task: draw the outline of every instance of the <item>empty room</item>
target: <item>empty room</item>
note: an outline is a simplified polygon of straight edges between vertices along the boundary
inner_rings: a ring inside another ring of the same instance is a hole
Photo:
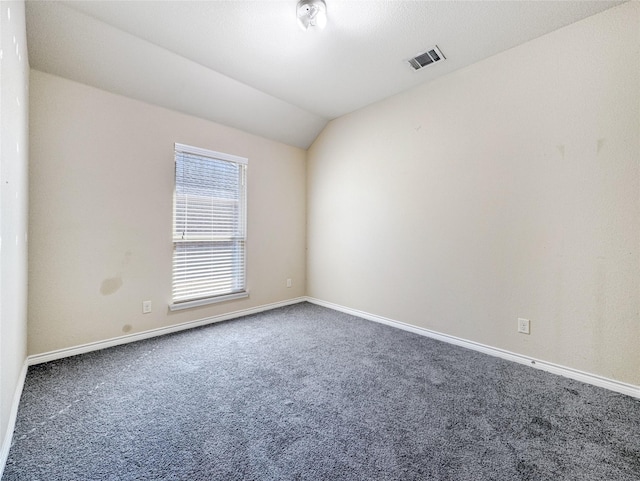
[[[239,480],[628,481],[640,478],[640,1],[406,1],[402,0],[126,1],[0,0],[0,479],[5,480]]]

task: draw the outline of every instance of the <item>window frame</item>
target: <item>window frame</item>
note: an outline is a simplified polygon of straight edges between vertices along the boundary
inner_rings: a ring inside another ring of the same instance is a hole
[[[247,181],[248,159],[243,157],[210,150],[179,143],[174,143],[174,184],[172,218],[172,246],[171,293],[170,311],[174,311],[212,304],[230,300],[248,297],[249,293],[247,286],[247,212],[248,208],[247,191]],[[195,297],[191,299],[175,300],[176,273],[176,253],[177,245],[184,242],[195,243],[199,242],[206,243],[225,242],[224,240],[214,239],[212,235],[186,241],[182,237],[179,241],[176,237],[176,223],[178,222],[177,203],[178,172],[177,174],[178,158],[180,154],[187,154],[209,160],[227,162],[238,164],[241,168],[241,180],[239,185],[242,190],[241,194],[240,217],[242,235],[241,240],[243,246],[242,251],[242,290],[204,297]]]

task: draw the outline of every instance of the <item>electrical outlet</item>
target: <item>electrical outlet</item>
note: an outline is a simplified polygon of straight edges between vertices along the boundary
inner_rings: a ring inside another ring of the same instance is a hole
[[[287,278],[286,282],[286,286],[287,288],[291,288],[292,286],[292,280],[291,278]]]
[[[150,313],[152,312],[152,302],[149,300],[145,301],[143,301],[143,303],[142,310],[143,314]]]
[[[521,333],[526,334],[530,334],[530,320],[522,318],[518,318],[518,332]]]

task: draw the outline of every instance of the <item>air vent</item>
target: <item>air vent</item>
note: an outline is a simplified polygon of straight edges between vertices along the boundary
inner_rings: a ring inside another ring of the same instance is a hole
[[[440,61],[445,60],[444,56],[436,45],[425,52],[418,55],[408,61],[412,68],[417,71],[427,66]]]

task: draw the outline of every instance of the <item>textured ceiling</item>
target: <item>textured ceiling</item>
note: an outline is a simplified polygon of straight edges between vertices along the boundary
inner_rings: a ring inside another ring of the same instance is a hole
[[[510,48],[623,2],[618,1],[393,1],[350,1],[326,0],[329,20],[325,30],[303,32],[295,22],[295,0],[229,1],[95,1],[47,2],[27,1],[27,27],[30,64],[33,68],[228,125],[306,149],[325,125],[327,121]],[[415,73],[405,61],[436,43],[448,59]]]

